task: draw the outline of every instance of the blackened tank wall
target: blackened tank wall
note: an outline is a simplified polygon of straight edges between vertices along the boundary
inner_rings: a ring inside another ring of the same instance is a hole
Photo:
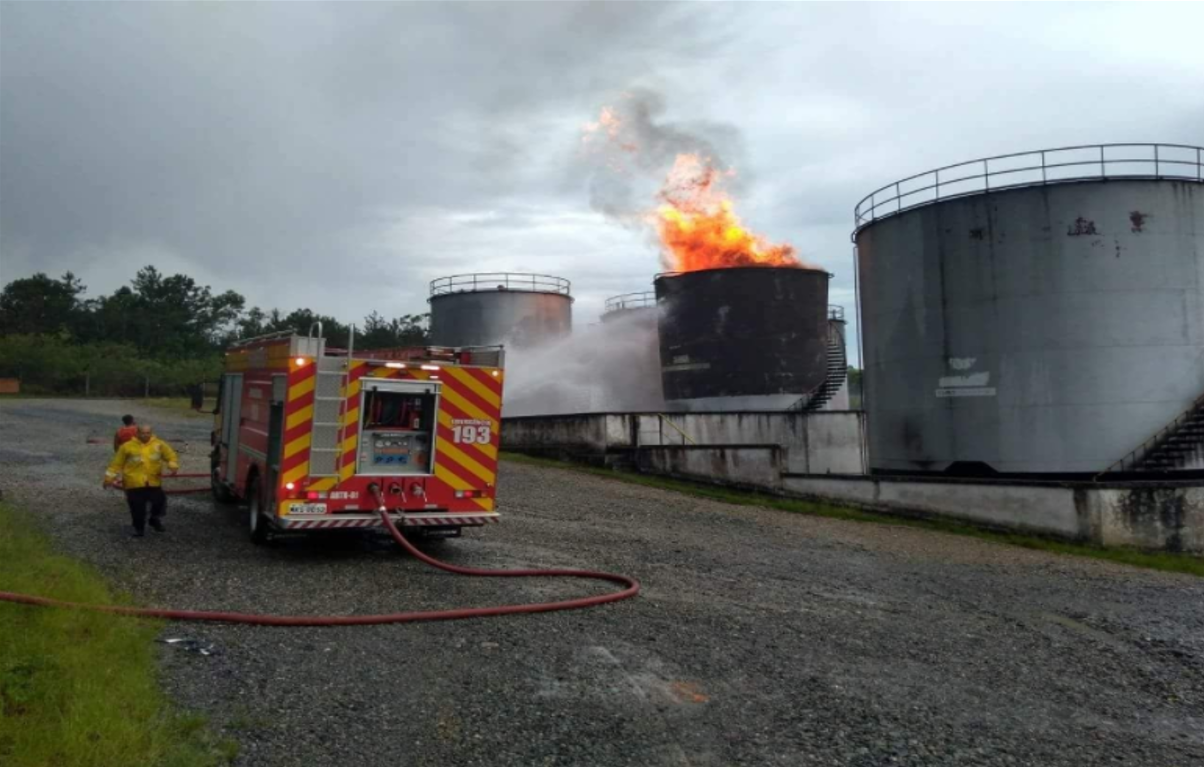
[[[1186,409],[1204,390],[1204,187],[1190,182],[1108,180],[1012,190],[945,201],[882,219],[857,234],[865,363],[864,378],[871,468],[878,470],[943,470],[954,462],[983,462],[998,471],[1013,473],[1074,473],[1103,471]]]
[[[572,327],[572,298],[563,294],[514,290],[484,290],[442,294],[431,297],[431,343],[440,346],[469,346],[502,344],[515,347],[532,346],[570,334]]]
[[[829,275],[820,270],[753,267],[709,270],[661,276],[655,282],[659,313],[660,360],[666,401],[688,409],[693,402],[705,407],[720,407],[717,397],[744,403],[743,407],[785,408],[822,385],[827,365],[827,302]]]

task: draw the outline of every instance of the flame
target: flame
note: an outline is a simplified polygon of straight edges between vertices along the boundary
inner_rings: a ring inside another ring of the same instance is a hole
[[[613,108],[604,107],[597,122],[587,122],[583,128],[582,142],[588,143],[594,134],[603,131],[609,139],[616,139],[622,127],[622,122]]]
[[[662,201],[653,219],[668,265],[675,271],[685,272],[706,269],[752,266],[801,267],[793,247],[787,244],[776,245],[747,230],[734,210],[734,203],[721,187],[722,174],[706,159],[694,154],[678,154],[658,196]]]
[[[720,171],[711,158],[691,153],[677,154],[657,196],[661,203],[643,217],[658,233],[665,266],[672,271],[684,272],[708,269],[753,266],[780,267],[803,267],[790,244],[771,244],[764,238],[747,230],[734,210],[734,203],[722,186],[724,176],[735,176],[734,171]],[[639,152],[638,142],[628,135],[639,130],[630,130],[615,108],[604,106],[597,121],[586,123],[583,129],[582,142],[587,145],[596,137],[603,137],[608,147],[633,156]],[[632,158],[623,159],[611,156],[605,165],[611,172],[626,173],[626,166]]]

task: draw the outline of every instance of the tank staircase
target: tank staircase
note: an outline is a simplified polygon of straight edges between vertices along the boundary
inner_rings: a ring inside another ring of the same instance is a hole
[[[1132,451],[1096,476],[1095,480],[1126,473],[1152,474],[1186,470],[1194,457],[1196,464],[1204,464],[1204,394],[1194,401],[1191,407],[1185,411]],[[1192,471],[1200,471],[1201,465],[1191,466]]]
[[[820,410],[830,402],[847,382],[848,366],[844,338],[837,323],[829,323],[829,329],[827,345],[827,370],[825,380],[815,392],[807,397],[802,398],[792,406],[789,410],[812,412]]]

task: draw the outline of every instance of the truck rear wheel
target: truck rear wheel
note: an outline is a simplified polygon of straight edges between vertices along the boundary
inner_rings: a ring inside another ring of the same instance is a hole
[[[258,477],[254,477],[250,482],[248,488],[248,509],[249,533],[250,539],[254,544],[263,545],[270,541],[270,525],[263,513],[263,506]]]
[[[213,497],[216,502],[220,504],[229,504],[235,500],[234,496],[231,492],[226,484],[220,479],[218,466],[211,469],[211,488]]]

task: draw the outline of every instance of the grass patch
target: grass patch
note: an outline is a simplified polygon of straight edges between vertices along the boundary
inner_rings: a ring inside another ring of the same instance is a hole
[[[154,643],[163,623],[94,613],[0,603],[0,763],[8,767],[112,767],[116,765],[162,765],[166,767],[209,767],[228,763],[238,747],[212,737],[205,717],[179,714],[158,687]],[[37,530],[23,512],[0,503],[0,589],[95,604],[129,602],[115,597],[94,569],[72,559],[54,554],[47,538]]]
[[[665,477],[627,472],[508,452],[502,452],[503,459],[515,463],[556,468],[603,477],[612,480],[655,488],[737,505],[753,506],[829,518],[916,528],[972,537],[988,541],[1059,554],[1095,558],[1145,568],[1204,577],[1204,559],[1189,555],[1121,548],[1106,548],[1083,543],[1076,543],[1027,534],[999,531],[949,520],[891,515],[828,503],[769,495]]]

